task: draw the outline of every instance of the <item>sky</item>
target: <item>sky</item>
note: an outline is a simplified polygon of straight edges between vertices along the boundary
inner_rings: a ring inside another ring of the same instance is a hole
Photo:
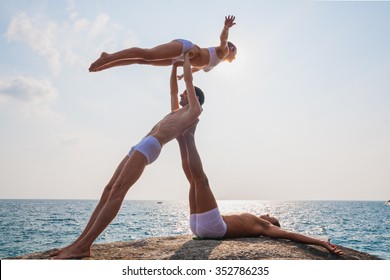
[[[222,63],[208,73],[200,72],[194,74],[194,83],[204,91],[206,98],[196,135],[197,144],[212,190],[218,200],[390,200],[390,18],[390,2],[280,1],[207,1],[155,1],[82,1],[16,0],[0,1],[0,199],[98,199],[119,163],[127,153],[170,109],[169,82],[170,68],[139,65],[113,68],[97,73],[88,73],[89,65],[98,58],[102,51],[113,52],[134,46],[148,48],[179,38],[188,39],[202,47],[218,46],[225,15],[236,15],[236,24],[230,31],[229,38],[238,48],[236,61]],[[165,145],[158,160],[148,167],[138,182],[129,191],[125,199],[166,200],[186,200],[189,186],[181,169],[179,149],[176,140]],[[184,91],[184,83],[179,82],[180,91]]]

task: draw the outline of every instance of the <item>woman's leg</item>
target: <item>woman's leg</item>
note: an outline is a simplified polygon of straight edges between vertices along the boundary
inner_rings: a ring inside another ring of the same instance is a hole
[[[58,254],[56,258],[61,259],[77,258],[90,256],[90,247],[95,240],[111,222],[116,216],[120,208],[126,194],[129,189],[141,176],[147,164],[146,156],[137,151],[133,151],[133,152],[128,159],[118,177],[112,186],[108,198],[90,225],[88,230],[85,230],[83,237],[69,247],[65,250]]]
[[[126,66],[135,64],[140,65],[164,66],[168,66],[172,65],[173,60],[171,59],[155,60],[135,59],[122,59],[124,60],[113,61],[115,62],[105,64],[102,66],[94,70],[91,69],[88,71],[93,72],[98,72],[109,68],[121,66]]]
[[[155,60],[171,59],[180,56],[182,52],[183,46],[181,42],[175,40],[168,43],[157,46],[149,49],[145,48],[141,48],[135,47],[123,50],[112,54],[104,53],[95,62],[91,64],[90,71],[99,71],[101,67],[105,66],[105,69],[115,66],[115,62],[125,60],[140,59],[148,61]]]

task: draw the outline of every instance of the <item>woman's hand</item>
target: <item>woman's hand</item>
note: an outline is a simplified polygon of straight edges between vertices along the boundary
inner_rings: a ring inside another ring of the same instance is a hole
[[[235,16],[229,15],[230,16],[225,16],[225,22],[224,24],[225,28],[229,29],[230,28],[236,24],[234,21],[235,20]]]

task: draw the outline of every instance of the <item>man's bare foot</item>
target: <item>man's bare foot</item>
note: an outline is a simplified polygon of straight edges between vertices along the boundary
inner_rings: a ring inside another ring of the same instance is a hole
[[[100,70],[99,68],[103,66],[103,65],[107,63],[107,61],[106,60],[109,55],[108,53],[104,52],[102,52],[101,56],[94,62],[91,65],[89,69],[90,72],[96,72]]]
[[[91,255],[90,249],[86,250],[83,250],[77,247],[72,247],[68,249],[61,252],[54,257],[54,259],[78,259],[88,257],[92,256]]]
[[[63,248],[58,249],[54,249],[50,254],[50,257],[54,257],[67,250],[70,248],[71,248],[72,244],[70,245],[69,245]]]
[[[50,257],[54,257],[61,253],[63,251],[64,251],[65,248],[61,249],[55,249],[50,253]]]
[[[75,246],[76,241],[72,242],[74,243],[68,245],[68,246],[61,248],[57,249],[59,248],[53,250],[50,254],[50,257],[52,257],[56,256],[65,251],[69,249],[74,246]]]

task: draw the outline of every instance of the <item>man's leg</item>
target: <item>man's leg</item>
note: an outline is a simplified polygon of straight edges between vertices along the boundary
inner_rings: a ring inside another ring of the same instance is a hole
[[[192,214],[196,213],[196,209],[195,190],[195,185],[194,183],[192,174],[188,163],[189,159],[188,160],[187,146],[185,140],[183,136],[181,136],[177,138],[179,146],[181,158],[182,167],[185,175],[190,184],[189,195],[189,202],[190,214]]]
[[[213,194],[210,188],[207,176],[204,172],[201,160],[195,144],[194,136],[195,135],[191,134],[186,136],[185,135],[185,139],[187,148],[188,162],[191,172],[192,176],[192,180],[190,188],[190,200],[192,195],[192,197],[195,202],[196,213],[202,213],[217,208],[217,203]]]
[[[194,214],[199,212],[197,212],[196,201],[195,184],[194,182],[193,182],[190,183],[189,196],[189,200],[190,214]]]
[[[196,213],[203,213],[218,207],[214,196],[210,188],[207,177],[205,175],[204,178],[200,179],[199,180],[195,179],[195,193],[196,209]]]
[[[83,237],[73,244],[70,247],[58,254],[56,258],[61,259],[77,258],[90,256],[90,247],[95,240],[111,222],[116,216],[120,208],[126,194],[130,187],[140,178],[147,163],[146,157],[138,151],[133,151],[132,153],[125,163],[122,170],[118,176],[111,189],[106,202],[104,204],[94,220],[90,225],[89,229],[84,233]]]
[[[108,199],[111,192],[111,190],[114,184],[118,179],[118,178],[124,167],[128,159],[128,156],[125,156],[125,157],[120,163],[114,173],[112,177],[104,189],[99,202],[95,208],[87,224],[82,232],[78,238],[71,244],[66,247],[63,248],[52,253],[51,256],[55,256],[72,246],[72,245],[76,243],[84,237],[84,236],[89,230],[95,221],[97,216],[98,216]]]
[[[226,233],[227,227],[219,212],[217,204],[209,185],[208,179],[203,170],[201,160],[196,148],[194,138],[187,138],[188,161],[193,178],[193,182],[191,186],[194,190],[196,208],[195,212],[190,217],[190,227],[194,234],[202,238],[223,238]]]

